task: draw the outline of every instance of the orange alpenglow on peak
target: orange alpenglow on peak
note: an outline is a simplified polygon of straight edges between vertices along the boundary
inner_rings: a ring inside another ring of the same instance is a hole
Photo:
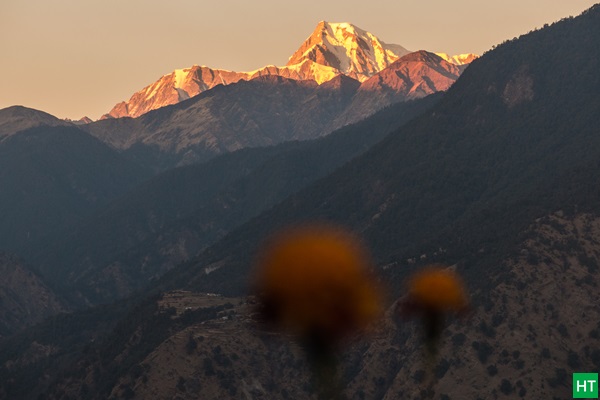
[[[362,82],[374,74],[384,69],[396,60],[410,51],[399,45],[386,44],[374,35],[349,23],[332,23],[321,21],[311,35],[290,58],[287,65],[297,64],[305,59],[309,59],[319,64],[330,66],[339,70],[343,73]]]
[[[335,23],[320,21],[312,33],[293,54],[285,66],[268,65],[254,71],[238,72],[195,65],[189,68],[179,69],[165,75],[152,84],[133,94],[129,100],[118,103],[111,111],[101,118],[138,117],[152,110],[186,100],[218,85],[228,85],[244,80],[249,80],[268,75],[273,75],[298,80],[310,80],[320,84],[328,81],[341,74],[362,82],[385,70],[397,60],[411,52],[401,45],[385,43],[373,34],[347,22]],[[448,62],[457,65],[466,65],[478,56],[470,54],[451,56],[441,52],[437,54]]]
[[[465,65],[469,64],[479,57],[478,55],[472,53],[468,53],[456,55],[452,56],[446,53],[435,53],[446,61],[456,65]]]

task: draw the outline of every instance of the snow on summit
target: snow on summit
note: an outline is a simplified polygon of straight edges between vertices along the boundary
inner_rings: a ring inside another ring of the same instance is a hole
[[[480,56],[470,53],[455,55],[452,56],[446,53],[434,53],[439,56],[443,59],[447,61],[456,65],[464,65],[469,64]]]
[[[374,35],[352,24],[346,22],[338,23],[330,23],[326,21],[321,21],[311,35],[289,59],[288,65],[298,64],[304,60],[309,59],[319,64],[334,67],[343,73],[361,81],[365,80],[374,74],[384,69],[392,63],[410,51],[399,45],[388,45]]]
[[[179,69],[165,75],[158,80],[132,95],[128,101],[117,104],[104,118],[137,117],[149,111],[185,100],[220,84],[226,85],[263,76],[273,75],[298,80],[311,80],[319,84],[326,82],[341,74],[363,82],[387,68],[393,63],[410,52],[401,45],[385,43],[373,34],[347,22],[332,23],[325,21],[320,21],[311,35],[305,40],[291,57],[285,66],[277,66],[269,65],[254,71],[246,72],[238,72],[195,65],[189,68]],[[458,65],[469,64],[476,56],[469,54],[463,54],[456,56],[450,56],[444,53],[437,54],[450,63]]]
[[[337,43],[335,43],[342,54],[339,55],[342,59],[346,57],[345,67],[349,71],[355,69],[360,62],[357,58],[357,53],[361,48],[369,60],[373,61],[377,68],[377,72],[385,68],[394,61],[404,55],[410,52],[401,46],[397,45],[390,46],[379,40],[376,36],[353,25],[348,23],[329,23],[328,28],[334,35],[328,39],[335,39]]]

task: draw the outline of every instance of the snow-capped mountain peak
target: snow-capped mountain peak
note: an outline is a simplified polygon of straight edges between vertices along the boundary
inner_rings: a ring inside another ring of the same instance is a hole
[[[408,54],[410,51],[399,45],[389,45],[382,41],[374,35],[350,23],[332,23],[325,21],[321,21],[310,36],[290,58],[287,65],[297,65],[308,58],[318,64],[329,66],[337,69],[345,74],[361,81],[384,69],[403,55]]]
[[[446,61],[456,65],[465,65],[469,64],[480,56],[472,53],[468,53],[455,55],[450,55],[446,53],[434,53],[439,56]]]
[[[119,103],[107,114],[102,118],[137,117],[155,109],[186,100],[218,85],[228,85],[243,80],[249,80],[265,76],[278,76],[298,80],[309,80],[321,84],[328,81],[341,74],[359,81],[364,82],[385,69],[410,52],[401,45],[385,43],[373,34],[347,22],[335,23],[321,21],[284,66],[269,65],[254,71],[238,72],[195,65],[191,67],[175,70],[135,93],[128,101]],[[441,58],[463,68],[478,56],[471,54],[464,54],[453,56],[443,53],[437,53]]]

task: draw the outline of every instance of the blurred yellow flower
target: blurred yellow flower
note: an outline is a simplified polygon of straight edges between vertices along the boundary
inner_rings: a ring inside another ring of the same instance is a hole
[[[408,295],[410,300],[414,303],[424,308],[429,308],[440,311],[452,311],[459,312],[464,310],[468,304],[465,287],[457,274],[441,265],[431,265],[416,273],[412,276],[408,282]]]
[[[459,276],[444,265],[439,264],[427,266],[413,274],[407,281],[407,294],[397,302],[397,310],[400,315],[407,317],[416,316],[422,319],[424,331],[424,339],[431,357],[437,352],[438,343],[445,323],[445,315],[452,312],[462,314],[468,310],[469,304],[466,289]]]
[[[365,327],[377,317],[380,311],[380,298],[376,287],[368,271],[368,259],[365,251],[356,238],[339,228],[325,225],[314,225],[294,228],[276,236],[266,247],[259,263],[257,278],[257,289],[268,319],[285,329],[304,337],[316,336],[319,341],[334,343],[346,335]]]

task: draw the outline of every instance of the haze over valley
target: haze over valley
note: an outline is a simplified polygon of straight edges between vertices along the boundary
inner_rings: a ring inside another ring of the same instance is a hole
[[[448,54],[407,44],[390,43],[350,22],[319,21],[302,43],[291,43],[288,62],[241,71],[191,64],[148,81],[100,116],[73,121],[15,103],[0,112],[0,399],[354,399],[573,398],[573,373],[600,372],[600,217],[598,117],[600,113],[600,5],[595,5],[576,16],[548,22],[496,44],[483,55],[465,51]]]

